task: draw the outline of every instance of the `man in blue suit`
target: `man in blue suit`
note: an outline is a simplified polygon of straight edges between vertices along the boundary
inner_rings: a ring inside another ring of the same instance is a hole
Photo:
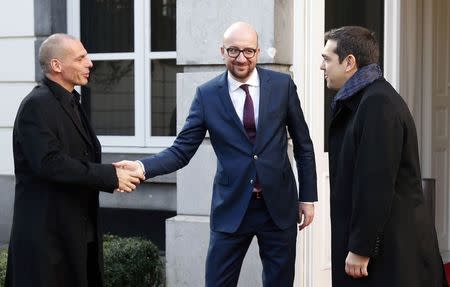
[[[243,22],[236,22],[225,31],[221,53],[228,71],[198,87],[185,124],[172,146],[153,156],[135,162],[123,161],[115,164],[130,169],[141,169],[147,178],[175,171],[187,165],[208,132],[217,157],[217,169],[214,181],[210,222],[210,241],[206,265],[206,286],[236,286],[244,257],[253,237],[257,236],[263,267],[263,286],[292,286],[294,280],[297,227],[301,230],[312,222],[314,215],[313,201],[317,201],[316,173],[313,147],[300,105],[295,85],[289,75],[255,67],[260,53],[257,34],[253,27]],[[288,142],[288,132],[292,140],[298,172],[299,186],[298,190],[287,152]]]

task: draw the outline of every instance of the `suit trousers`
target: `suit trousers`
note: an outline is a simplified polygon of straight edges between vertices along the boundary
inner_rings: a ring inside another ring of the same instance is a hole
[[[279,229],[272,220],[263,198],[257,199],[252,196],[245,215],[237,231],[233,233],[210,231],[210,240],[206,264],[206,271],[205,286],[210,287],[233,287],[237,285],[243,260],[254,236],[258,238],[259,252],[262,262],[263,268],[262,281],[264,287],[291,287],[293,284],[295,269],[296,242],[297,232],[297,223],[285,230]]]

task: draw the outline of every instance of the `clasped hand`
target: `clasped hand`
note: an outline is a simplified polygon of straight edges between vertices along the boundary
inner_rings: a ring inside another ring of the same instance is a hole
[[[145,180],[144,172],[141,167],[139,163],[135,161],[127,161],[126,160],[122,161],[113,163],[113,165],[116,169],[116,174],[118,178],[118,186],[116,190],[120,192],[131,192],[135,190],[137,186],[140,182]]]

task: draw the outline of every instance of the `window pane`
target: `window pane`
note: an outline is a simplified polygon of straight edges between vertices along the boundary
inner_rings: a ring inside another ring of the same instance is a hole
[[[133,136],[135,133],[135,127],[134,120],[135,116],[134,103],[134,62],[130,60],[125,60],[121,61],[94,61],[94,66],[91,71],[89,84],[82,88],[83,105],[88,114],[97,135],[108,135]]]
[[[176,51],[176,0],[151,0],[151,51]]]
[[[176,66],[176,62],[174,58],[169,60],[155,60],[151,61],[151,115],[152,119],[151,134],[153,136],[176,136],[176,73],[181,72],[181,68]]]
[[[134,1],[126,0],[80,0],[80,8],[81,20],[80,18],[81,40],[89,53],[134,52]]]

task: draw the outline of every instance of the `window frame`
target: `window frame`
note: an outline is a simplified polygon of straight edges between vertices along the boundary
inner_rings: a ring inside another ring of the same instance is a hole
[[[150,151],[158,151],[172,144],[175,138],[174,136],[152,136],[151,133],[151,61],[159,59],[176,59],[177,55],[176,51],[165,51],[151,52],[151,5],[150,1],[142,0],[134,0],[134,52],[102,53],[89,53],[89,56],[92,61],[105,60],[133,60],[134,64],[134,109],[135,136],[98,136],[99,140],[105,151],[110,152],[122,152],[127,150],[140,152],[144,149]],[[67,1],[67,32],[75,37],[80,38],[80,0],[75,0],[71,1]]]

